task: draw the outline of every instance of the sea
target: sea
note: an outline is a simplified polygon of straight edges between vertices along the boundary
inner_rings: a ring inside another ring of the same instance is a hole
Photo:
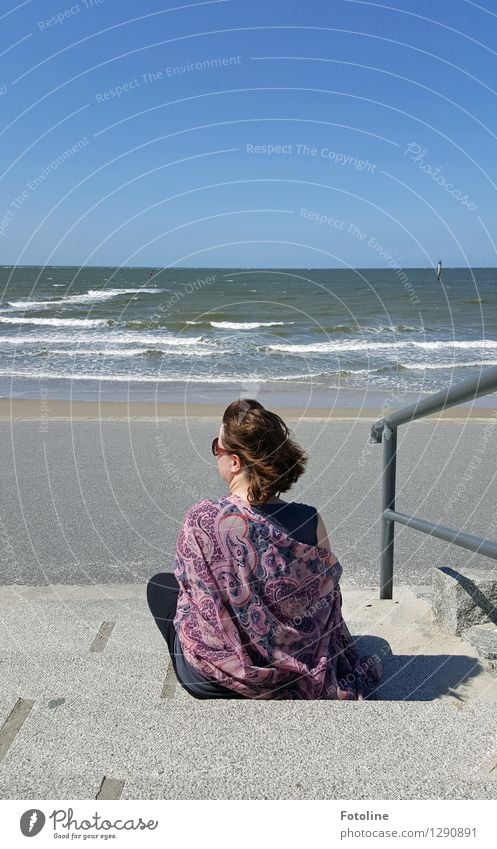
[[[327,406],[339,397],[342,406],[357,406],[372,396],[376,402],[389,397],[410,401],[480,374],[485,367],[497,365],[497,268],[446,268],[438,279],[434,268],[390,269],[190,268],[4,266],[0,268],[0,396],[18,398],[71,398],[75,400],[122,400],[203,403],[250,396],[285,406]]]

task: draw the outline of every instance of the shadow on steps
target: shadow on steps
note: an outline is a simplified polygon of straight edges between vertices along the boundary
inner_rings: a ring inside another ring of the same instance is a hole
[[[463,683],[481,674],[483,668],[478,659],[464,655],[393,654],[387,640],[377,636],[353,634],[352,641],[359,655],[374,655],[382,661],[384,668],[384,674],[378,686],[372,693],[368,700],[379,701],[429,701],[453,694],[452,691]]]

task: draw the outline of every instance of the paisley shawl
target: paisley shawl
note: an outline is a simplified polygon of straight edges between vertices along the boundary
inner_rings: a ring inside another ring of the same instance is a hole
[[[186,660],[203,676],[250,699],[362,699],[372,693],[382,675],[381,661],[375,665],[371,657],[359,657],[342,616],[342,598],[339,582],[343,569],[335,555],[326,549],[296,541],[273,517],[269,518],[255,511],[238,495],[230,494],[215,501],[204,500],[193,505],[186,513],[178,536],[174,571],[180,587],[174,623]]]

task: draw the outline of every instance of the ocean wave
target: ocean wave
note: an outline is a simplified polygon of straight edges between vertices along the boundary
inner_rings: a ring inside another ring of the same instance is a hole
[[[328,378],[331,377],[346,377],[353,376],[361,374],[370,374],[373,372],[369,369],[365,368],[359,369],[343,369],[331,370],[323,374]]]
[[[323,332],[327,334],[338,333],[358,333],[360,329],[356,326],[339,324],[337,325],[331,325],[322,327]]]
[[[2,336],[0,338],[0,346],[7,345],[67,344],[72,346],[80,344],[124,345],[128,344],[159,348],[163,346],[167,348],[187,348],[202,345],[216,353],[221,350],[209,340],[202,336],[188,337],[176,337],[165,334],[159,335],[140,333],[129,333],[117,330],[103,331],[97,330],[93,333],[73,333],[69,335],[63,333]],[[45,324],[51,320],[27,319],[27,323]],[[75,326],[76,320],[64,320],[64,327]],[[95,320],[98,327],[101,327],[100,320]],[[104,325],[107,325],[107,320],[102,320]],[[85,323],[83,327],[89,327]]]
[[[480,340],[469,340],[463,341],[453,340],[426,342],[411,342],[406,344],[409,345],[429,349],[440,349],[451,348],[451,347],[459,349],[479,349],[483,347],[492,348],[497,348],[497,340],[485,339]]]
[[[79,349],[73,350],[44,348],[37,351],[31,352],[31,356],[55,356],[59,355],[72,357],[87,356],[131,357],[140,355],[148,352],[147,349]]]
[[[13,325],[19,325],[26,324],[44,326],[77,327],[93,327],[109,325],[110,319],[70,319],[48,318],[29,318],[0,316],[0,322]]]
[[[426,327],[413,326],[401,324],[393,325],[361,326],[357,324],[350,325],[342,324],[336,325],[327,325],[323,326],[323,332],[328,334],[339,333],[353,333],[357,334],[380,333],[420,333],[428,331]]]
[[[221,352],[212,351],[186,350],[178,351],[177,349],[143,348],[120,348],[114,349],[110,348],[86,349],[88,348],[66,349],[53,349],[49,348],[30,352],[29,356],[66,356],[74,358],[91,356],[92,357],[98,356],[114,358],[118,358],[135,357],[144,355],[152,357],[176,356],[197,358],[214,355]]]
[[[390,325],[375,327],[368,327],[363,328],[367,331],[376,332],[408,333],[409,332],[426,332],[427,328],[419,327],[415,327],[407,325],[401,324],[395,325]]]
[[[401,363],[402,368],[407,369],[421,370],[430,369],[434,370],[437,369],[449,369],[473,367],[485,368],[492,365],[497,365],[497,360],[486,360],[481,361],[458,362],[458,361],[434,363]]]
[[[267,377],[255,375],[246,376],[242,375],[215,374],[200,376],[185,375],[180,373],[176,374],[167,374],[139,375],[135,373],[125,374],[73,373],[44,372],[33,370],[29,371],[5,369],[0,369],[0,376],[53,380],[57,379],[74,380],[94,380],[110,382],[142,382],[163,383],[178,382],[183,384],[204,383],[214,384],[218,383],[225,384],[230,383],[236,385],[243,384],[244,386],[251,383],[259,384],[292,380],[307,380],[312,377],[325,376],[323,372],[297,374]]]
[[[309,372],[296,374],[286,375],[274,375],[270,378],[262,379],[261,382],[281,381],[304,380],[315,377],[326,377],[327,372],[319,371],[317,372]],[[243,376],[237,379],[245,382],[246,378],[245,379]],[[258,378],[254,378],[255,381]]]
[[[48,307],[62,307],[73,304],[94,304],[103,301],[108,301],[121,295],[129,295],[141,293],[148,293],[169,292],[169,289],[152,289],[147,288],[139,289],[134,288],[132,289],[91,289],[78,295],[69,295],[65,298],[50,298],[45,301],[9,301],[9,307],[15,310],[34,310],[45,309]]]
[[[259,350],[267,350],[278,351],[293,354],[321,353],[367,351],[365,350],[388,351],[405,349],[438,350],[461,349],[470,350],[497,349],[497,340],[484,339],[476,341],[468,341],[446,340],[420,342],[411,340],[399,342],[384,342],[346,341],[306,343],[302,344],[280,343],[269,344],[257,346]]]
[[[76,294],[60,298],[56,297],[46,300],[35,301],[29,300],[21,300],[9,302],[9,306],[13,309],[20,310],[41,309],[49,307],[55,307],[76,304],[84,304],[95,303],[112,299],[126,294],[149,293],[162,293],[170,290],[154,288],[128,288],[118,289],[111,288],[102,290],[90,290],[85,293]]]
[[[385,373],[394,372],[401,370],[408,370],[409,366],[398,363],[387,365],[370,370],[377,374]]]
[[[204,325],[219,329],[248,330],[256,329],[260,327],[266,327],[292,325],[296,322],[273,321],[263,322],[265,321],[255,322],[244,322],[226,321],[204,320],[192,321],[188,320],[184,322],[188,325]]]
[[[116,334],[111,337],[113,342],[119,341],[124,342],[139,343],[152,346],[181,347],[189,347],[210,342],[204,336],[186,337],[180,337],[163,335],[162,337],[151,334],[134,334],[124,333],[121,335]]]
[[[136,319],[134,320],[127,320],[122,323],[128,330],[163,330],[172,331],[176,329],[181,331],[189,329],[195,325],[198,329],[202,326],[208,328],[212,323],[204,321],[192,321],[181,319],[173,319],[175,320],[164,319],[160,321],[149,319]]]
[[[261,322],[245,322],[223,321],[211,321],[210,325],[215,328],[221,329],[248,330],[256,329],[260,327],[283,326],[287,324],[294,324],[294,322],[275,321]]]
[[[153,320],[144,319],[142,320],[132,320],[124,322],[125,326],[129,329],[142,330],[151,330],[158,329],[162,326],[158,322]]]

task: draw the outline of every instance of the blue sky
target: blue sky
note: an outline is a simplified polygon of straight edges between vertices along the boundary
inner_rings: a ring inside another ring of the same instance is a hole
[[[117,2],[11,2],[0,4],[3,42],[0,77],[1,138],[0,264],[40,264],[229,267],[388,267],[389,258],[405,267],[429,267],[441,256],[446,266],[496,266],[496,140],[495,75],[497,16],[491,2],[403,0],[381,3],[335,0],[328,2],[245,2],[238,0],[199,3]]]

